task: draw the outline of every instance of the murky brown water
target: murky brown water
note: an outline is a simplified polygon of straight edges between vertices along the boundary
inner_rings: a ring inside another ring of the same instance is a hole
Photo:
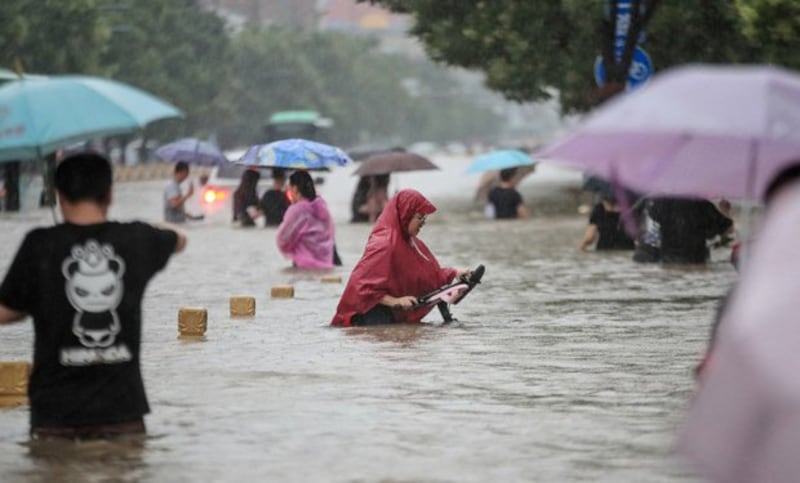
[[[320,274],[294,272],[276,252],[273,229],[236,230],[224,224],[189,225],[190,247],[150,284],[145,301],[143,371],[153,413],[147,417],[149,436],[143,441],[28,445],[26,408],[0,411],[0,465],[3,481],[451,481],[693,481],[691,474],[672,455],[673,435],[693,386],[691,370],[704,345],[716,302],[736,276],[722,255],[707,270],[678,270],[633,264],[629,255],[583,254],[576,251],[586,219],[571,213],[539,216],[523,222],[498,223],[484,220],[470,201],[475,180],[462,174],[465,161],[448,161],[442,173],[404,175],[399,187],[418,186],[440,206],[421,234],[443,264],[461,266],[487,265],[486,281],[452,311],[461,322],[440,327],[438,313],[431,312],[431,325],[342,329],[327,328],[344,285],[319,283]],[[323,190],[337,218],[337,241],[345,266],[333,272],[346,277],[362,251],[369,227],[346,224],[348,199],[355,180],[345,171],[331,173]],[[159,220],[161,182],[144,182],[119,185],[114,217]],[[0,219],[0,269],[4,273],[25,231],[50,215],[37,212]],[[203,306],[209,311],[209,328],[205,342],[177,341],[177,313],[180,306]],[[2,328],[0,352],[2,360],[31,359],[32,331],[28,322]],[[227,302],[232,294],[257,297],[257,316],[252,319],[230,319]],[[270,286],[293,282],[297,298],[286,300],[269,299]],[[549,192],[533,178],[522,189],[529,200]]]

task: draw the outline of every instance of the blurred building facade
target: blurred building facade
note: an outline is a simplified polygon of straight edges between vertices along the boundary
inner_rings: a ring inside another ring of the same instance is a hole
[[[406,34],[410,24],[410,18],[406,15],[395,14],[384,8],[351,0],[200,0],[200,4],[205,8],[214,12],[224,19],[232,30],[238,30],[247,25],[267,26],[272,25],[284,25],[307,30],[339,31],[357,35],[369,36],[376,39],[382,51],[401,54],[417,58],[424,58],[424,52],[417,41]]]

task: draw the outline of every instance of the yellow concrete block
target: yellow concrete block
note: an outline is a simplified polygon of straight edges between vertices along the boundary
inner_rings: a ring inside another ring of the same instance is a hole
[[[342,279],[341,276],[326,276],[321,278],[321,282],[324,283],[333,283],[338,284],[342,283]]]
[[[278,285],[271,288],[271,296],[274,298],[294,298],[294,287],[290,285]]]
[[[27,392],[29,376],[31,369],[29,362],[7,361],[5,362],[0,362],[0,407],[5,408],[28,404]]]
[[[248,296],[234,296],[230,298],[230,315],[233,317],[251,317],[255,315],[256,305],[254,297]]]
[[[207,328],[207,310],[200,308],[193,308],[183,307],[179,309],[178,324],[179,331],[181,336],[203,336]]]

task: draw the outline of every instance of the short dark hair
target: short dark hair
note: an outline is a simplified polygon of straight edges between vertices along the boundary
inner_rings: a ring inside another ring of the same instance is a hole
[[[511,168],[506,168],[500,171],[500,179],[505,182],[509,181],[513,178],[517,171],[517,167],[509,167]]]
[[[289,178],[290,185],[297,187],[297,188],[302,196],[310,201],[314,200],[316,197],[316,192],[313,180],[309,173],[304,170],[299,170],[292,173]]]
[[[108,201],[113,181],[112,167],[108,159],[98,153],[84,152],[66,157],[57,166],[55,174],[55,186],[59,193],[70,202],[89,201],[104,203]]]
[[[286,168],[278,167],[273,167],[272,170],[272,175],[273,179],[278,180],[285,180],[286,178]]]
[[[176,163],[174,171],[176,173],[184,172],[188,172],[189,170],[189,166],[187,162],[183,161],[180,161]]]

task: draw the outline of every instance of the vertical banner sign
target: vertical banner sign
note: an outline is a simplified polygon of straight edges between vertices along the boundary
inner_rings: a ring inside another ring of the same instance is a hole
[[[631,23],[631,13],[633,5],[633,0],[615,0],[617,5],[614,40],[614,49],[615,62],[620,63]],[[652,62],[648,54],[640,46],[636,45],[634,49],[633,56],[625,89],[630,90],[645,84],[652,75],[654,70]],[[601,55],[595,60],[594,71],[596,83],[601,87],[605,82],[605,73]],[[637,40],[637,45],[645,41],[645,33],[641,31]]]
[[[616,26],[614,44],[615,61],[619,63],[623,53],[626,40],[631,21],[631,16],[632,0],[617,0]]]

